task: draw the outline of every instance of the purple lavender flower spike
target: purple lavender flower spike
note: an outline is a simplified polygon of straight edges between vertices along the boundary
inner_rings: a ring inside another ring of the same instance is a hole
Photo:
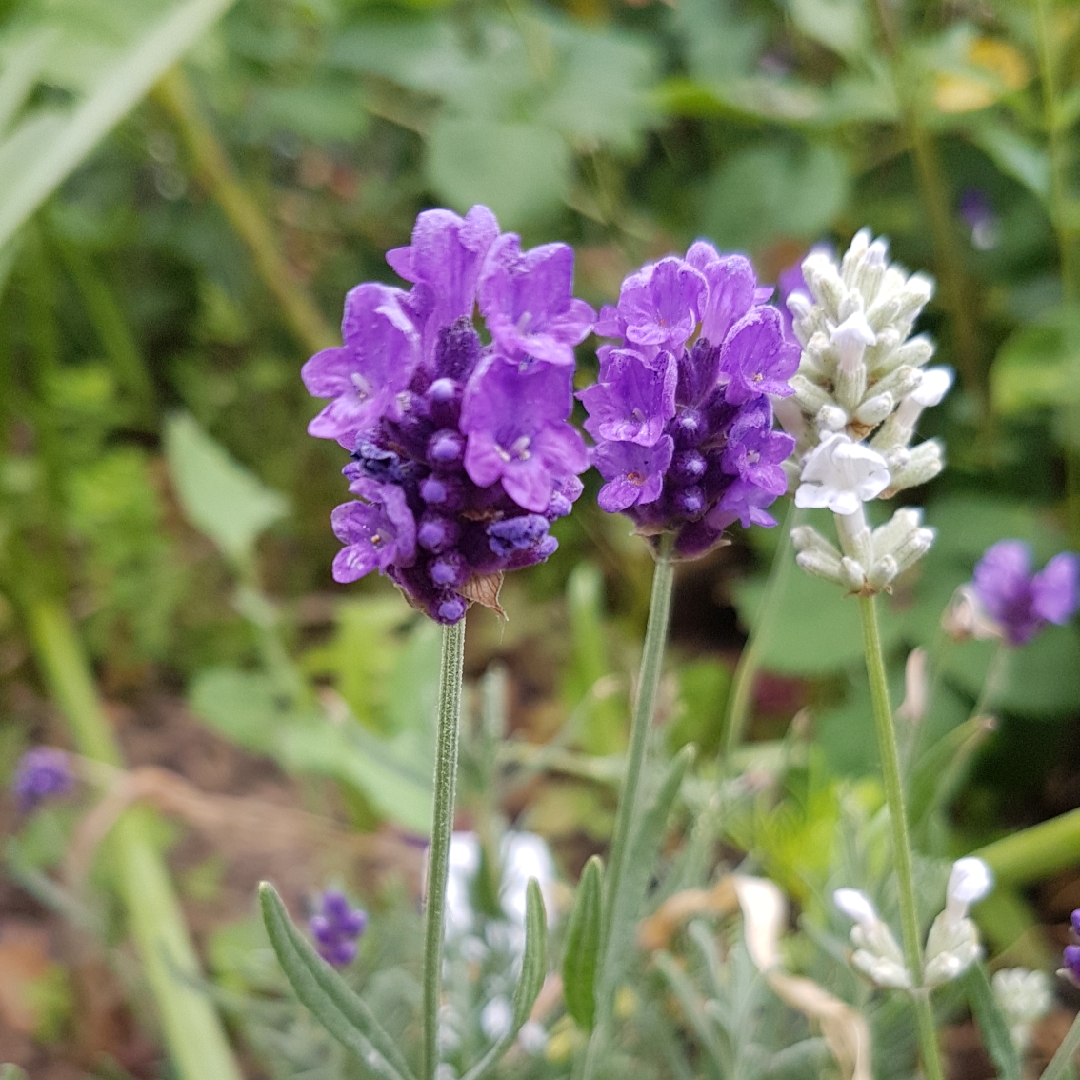
[[[1077,610],[1080,578],[1080,557],[1072,553],[1062,553],[1054,557],[1042,571],[1031,574],[1031,548],[1020,540],[1004,540],[989,548],[975,568],[973,576],[974,591],[985,612],[997,623],[1004,638],[1011,646],[1021,646],[1033,639],[1048,623],[1065,624]]]
[[[771,398],[791,395],[788,380],[799,364],[800,348],[785,338],[780,313],[766,304],[773,290],[758,287],[750,262],[740,255],[723,255],[703,240],[693,244],[685,260],[671,257],[631,274],[624,282],[617,308],[605,308],[595,330],[623,342],[599,347],[600,382],[579,394],[590,415],[584,427],[597,442],[591,457],[606,481],[597,500],[607,512],[624,511],[645,535],[675,532],[674,552],[686,558],[699,556],[722,541],[723,530],[733,524],[775,526],[766,508],[787,488],[787,478],[781,466],[795,446],[790,435],[774,431]],[[675,370],[674,393],[671,388],[671,368]]]
[[[638,443],[644,446],[654,446],[663,433],[665,422],[674,416],[677,366],[673,356],[665,351],[649,365],[634,350],[614,350],[607,353],[601,364],[600,382],[578,394],[590,414],[584,426],[594,439],[620,440]]]
[[[18,762],[12,780],[12,787],[20,812],[28,813],[44,802],[67,795],[74,787],[75,779],[69,755],[65,751],[50,747],[35,747],[25,752]]]
[[[461,429],[469,436],[464,466],[474,484],[485,488],[501,480],[505,492],[523,508],[538,513],[547,509],[554,489],[555,475],[580,473],[587,465],[587,452],[581,437],[570,427],[560,422],[568,415],[571,390],[569,369],[552,365],[538,365],[524,371],[513,361],[495,354],[471,384],[462,409]]]
[[[317,912],[309,919],[309,928],[315,941],[318,953],[325,961],[335,967],[347,967],[356,958],[358,938],[365,932],[368,921],[367,913],[362,909],[352,907],[344,894],[337,890],[327,890],[321,895]]]
[[[571,296],[572,250],[557,244],[522,252],[516,235],[499,236],[497,222],[485,207],[474,207],[464,218],[443,209],[420,214],[409,246],[388,252],[388,263],[413,286],[409,293],[376,284],[360,285],[350,293],[343,329],[345,346],[315,355],[303,369],[310,391],[334,399],[312,425],[313,433],[338,439],[353,456],[344,471],[358,500],[334,509],[331,524],[345,546],[332,565],[335,580],[349,583],[376,569],[390,578],[414,605],[445,625],[459,621],[472,600],[495,607],[502,572],[543,562],[558,547],[549,524],[568,513],[583,487],[577,475],[588,466],[587,452],[581,436],[570,425],[573,349],[591,330],[592,308]],[[472,322],[478,301],[494,341],[485,348]]]
[[[492,245],[479,291],[479,303],[495,343],[511,356],[525,356],[553,364],[574,367],[573,347],[580,343],[591,331],[596,315],[588,304],[572,296],[573,251],[566,244],[551,244],[521,252],[519,237],[506,233]]]

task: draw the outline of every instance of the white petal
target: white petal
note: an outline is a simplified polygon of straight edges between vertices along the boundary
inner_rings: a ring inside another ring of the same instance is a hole
[[[954,862],[947,887],[947,898],[950,906],[967,906],[980,900],[990,892],[993,886],[993,877],[989,867],[984,861],[976,857],[966,857]]]
[[[952,385],[953,377],[953,370],[948,367],[935,367],[924,370],[922,383],[910,395],[911,399],[918,405],[924,408],[932,407],[940,404]]]
[[[873,904],[863,891],[851,888],[839,888],[833,892],[833,903],[840,911],[857,923],[872,923],[878,921],[878,915]]]

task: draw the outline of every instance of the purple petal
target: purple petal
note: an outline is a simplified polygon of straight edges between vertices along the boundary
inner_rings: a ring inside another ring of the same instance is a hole
[[[1078,607],[1078,576],[1080,572],[1080,557],[1070,552],[1066,552],[1053,557],[1042,571],[1035,574],[1031,583],[1033,612],[1043,619],[1056,624],[1063,624],[1069,621]]]
[[[1006,621],[1010,608],[1024,604],[1029,594],[1031,575],[1031,551],[1027,544],[1018,540],[1005,540],[989,547],[973,571],[973,583],[977,596],[990,615],[1000,622]]]

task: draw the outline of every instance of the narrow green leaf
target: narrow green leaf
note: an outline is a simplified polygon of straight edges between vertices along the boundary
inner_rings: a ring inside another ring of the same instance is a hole
[[[166,429],[166,455],[172,481],[182,505],[193,525],[209,537],[227,558],[241,564],[250,558],[255,541],[260,533],[287,513],[287,503],[283,495],[266,487],[257,477],[230,457],[225,449],[202,430],[191,416],[179,413],[169,419]]]
[[[298,998],[314,1015],[330,1034],[361,1059],[371,1072],[386,1080],[415,1080],[400,1050],[378,1022],[367,1004],[353,992],[332,967],[322,960],[293,924],[276,890],[266,881],[258,887],[264,922],[276,955]]]
[[[595,982],[601,938],[602,916],[602,863],[598,856],[593,856],[587,863],[582,873],[569,922],[562,970],[565,1002],[571,1016],[583,1029],[592,1030],[595,1012]]]
[[[1008,1024],[996,1000],[984,965],[980,963],[971,966],[962,978],[974,1019],[978,1025],[985,1048],[998,1070],[1000,1080],[1021,1080],[1022,1070],[1019,1056],[1010,1036]]]
[[[525,925],[526,939],[521,971],[512,1002],[512,1020],[508,1031],[494,1044],[477,1064],[465,1074],[462,1080],[482,1080],[513,1045],[520,1030],[527,1021],[547,975],[547,917],[540,888],[537,879],[533,878],[528,882]]]
[[[927,749],[916,761],[909,777],[909,816],[914,828],[919,827],[934,808],[946,805],[961,783],[977,749],[982,746],[993,729],[993,724],[984,716],[974,717],[956,727]]]
[[[603,976],[606,990],[614,985],[633,948],[634,933],[671,812],[686,773],[696,756],[696,748],[688,744],[672,759],[662,784],[637,825],[628,848],[623,885],[618,896],[608,899],[612,904],[609,937],[605,947],[606,960]]]
[[[14,233],[84,159],[102,138],[138,103],[151,87],[228,8],[232,0],[188,0],[175,6],[146,33],[117,61],[111,57],[109,68],[90,94],[76,106],[37,153],[26,158],[18,174],[11,177],[0,192],[0,246],[6,243]]]

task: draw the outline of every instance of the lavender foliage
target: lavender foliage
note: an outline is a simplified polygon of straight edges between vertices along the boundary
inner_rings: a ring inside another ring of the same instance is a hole
[[[774,429],[770,396],[785,397],[793,393],[787,382],[799,364],[800,348],[785,335],[782,314],[767,304],[772,289],[759,288],[750,262],[742,255],[720,255],[710,244],[698,241],[684,258],[670,257],[636,271],[624,281],[617,307],[604,307],[595,330],[619,343],[599,347],[600,381],[579,394],[589,414],[585,427],[597,444],[591,455],[605,482],[598,499],[604,511],[626,513],[643,534],[676,533],[675,552],[692,558],[714,547],[731,523],[776,525],[766,510],[788,485],[781,464],[791,453],[795,439]]]
[[[1004,540],[988,548],[974,570],[973,585],[976,597],[986,613],[997,623],[1004,638],[1012,647],[1025,645],[1050,623],[1063,624],[1069,622],[1080,602],[1080,557],[1070,551],[1054,556],[1041,571],[1031,573],[1032,552],[1028,544],[1018,540]]]
[[[473,598],[492,605],[500,573],[542,562],[557,548],[549,524],[567,514],[583,488],[578,476],[589,464],[583,439],[567,422],[572,406],[573,349],[590,331],[596,314],[572,294],[573,251],[556,243],[522,252],[518,236],[500,233],[492,212],[477,205],[463,218],[447,210],[429,210],[418,216],[409,246],[386,253],[391,267],[412,286],[409,291],[375,283],[359,284],[346,299],[342,347],[323,350],[310,359],[301,373],[311,394],[332,399],[310,424],[310,434],[339,441],[353,456],[345,473],[358,500],[336,508],[331,519],[336,534],[345,545],[332,564],[335,581],[351,582],[376,569],[389,576],[415,605],[444,625],[460,621]],[[477,304],[491,339],[485,346],[472,321]]]
[[[309,926],[319,954],[325,961],[335,967],[345,967],[355,959],[357,951],[357,941],[367,928],[368,915],[363,909],[352,908],[346,896],[338,890],[327,890],[321,895],[317,913],[310,917]]]
[[[75,778],[69,755],[65,751],[50,747],[35,747],[25,752],[18,762],[12,780],[12,789],[21,813],[28,813],[45,802],[68,794],[74,788]]]

